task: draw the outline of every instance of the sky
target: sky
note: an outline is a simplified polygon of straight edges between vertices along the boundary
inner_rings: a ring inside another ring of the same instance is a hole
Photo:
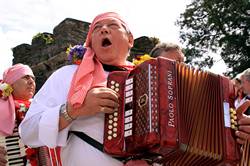
[[[12,60],[13,58],[11,48],[24,43],[31,44],[32,37],[39,33],[47,32],[51,33],[53,32],[53,28],[66,18],[72,18],[84,21],[91,22],[95,16],[103,12],[111,11],[118,12],[128,24],[135,38],[142,36],[155,37],[159,38],[161,42],[172,42],[182,45],[179,41],[179,29],[175,24],[176,21],[180,14],[184,12],[186,7],[192,0],[176,0],[172,1],[164,0],[90,0],[72,0],[68,1],[64,0],[0,0],[0,55],[1,59],[0,64],[0,78],[1,80],[3,71],[12,65]],[[217,63],[213,67],[211,71],[219,74],[226,70],[224,63]],[[217,55],[217,60],[220,59]]]

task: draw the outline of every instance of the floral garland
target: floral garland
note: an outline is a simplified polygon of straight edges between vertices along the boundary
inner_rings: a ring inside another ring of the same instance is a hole
[[[148,54],[143,54],[145,55],[137,56],[135,57],[137,58],[134,58],[132,63],[135,65],[138,65],[144,62],[145,61],[152,59],[154,59]]]
[[[82,45],[74,45],[76,46],[71,47],[73,46],[69,46],[67,49],[66,53],[68,57],[68,59],[72,64],[76,64],[78,65],[80,64],[83,57],[87,49]]]
[[[28,111],[31,101],[32,100],[23,101],[25,100],[15,100],[15,106],[16,114],[16,118],[18,125],[19,125],[24,118],[27,111]]]
[[[7,99],[11,94],[13,92],[13,88],[11,87],[12,86],[6,83],[0,83],[0,97],[3,99]]]
[[[24,118],[26,113],[28,110],[30,106],[31,102],[31,100],[17,100],[13,101],[15,102],[16,120],[18,127],[19,125]],[[30,164],[28,165],[34,166],[38,166],[38,159],[37,157],[38,153],[36,149],[25,146],[25,150],[27,161]]]

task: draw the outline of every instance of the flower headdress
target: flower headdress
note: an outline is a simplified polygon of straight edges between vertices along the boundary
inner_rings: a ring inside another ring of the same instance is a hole
[[[143,54],[145,55],[137,56],[135,57],[137,58],[134,58],[132,63],[135,65],[138,65],[144,62],[145,61],[152,59],[154,59],[148,54]]]
[[[1,82],[0,85],[0,96],[2,99],[6,99],[10,96],[13,91],[13,89],[9,84]]]
[[[68,60],[73,64],[77,64],[78,66],[81,62],[84,55],[86,51],[86,48],[82,45],[77,45],[73,46],[74,47],[70,46],[68,47],[66,52],[68,57]]]

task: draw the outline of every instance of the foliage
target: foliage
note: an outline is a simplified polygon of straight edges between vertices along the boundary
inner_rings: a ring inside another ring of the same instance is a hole
[[[45,44],[50,44],[54,42],[54,40],[50,34],[38,33],[34,36],[33,35],[33,39],[37,39],[40,38],[44,40],[45,42]]]
[[[184,13],[183,12],[177,22],[181,29],[180,34],[182,42],[188,47],[184,50],[187,57],[187,62],[198,65],[201,67],[209,66],[211,67],[214,62],[211,56],[207,55],[203,61],[194,62],[194,60],[207,54],[212,51],[220,54],[222,58],[225,62],[232,70],[231,72],[225,73],[234,76],[238,73],[249,67],[250,61],[250,0],[239,0],[235,1],[229,0],[195,0],[189,5],[188,5]]]

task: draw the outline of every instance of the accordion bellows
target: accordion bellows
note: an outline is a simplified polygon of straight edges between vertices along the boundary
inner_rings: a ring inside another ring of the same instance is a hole
[[[235,117],[230,114],[233,107],[234,95],[233,86],[228,78],[208,72],[195,69],[187,65],[179,63],[163,58],[157,58],[145,62],[138,66],[130,72],[120,71],[110,73],[107,86],[117,91],[120,95],[120,107],[114,113],[105,115],[104,148],[105,152],[111,155],[123,157],[141,156],[146,158],[146,154],[153,154],[157,157],[153,158],[154,162],[165,163],[168,165],[223,165],[227,164],[232,165],[236,165],[240,159],[240,146],[235,142],[234,129],[236,124]]]

